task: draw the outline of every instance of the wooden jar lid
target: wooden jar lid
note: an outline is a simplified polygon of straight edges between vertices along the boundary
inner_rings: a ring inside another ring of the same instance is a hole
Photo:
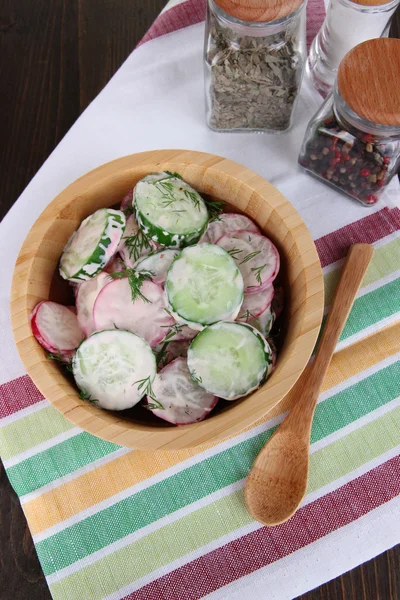
[[[337,83],[340,94],[351,109],[361,117],[379,125],[400,126],[400,39],[386,38],[379,38],[366,41],[356,46],[346,54],[339,66]]]
[[[226,13],[231,16],[244,21],[253,22],[271,22],[285,17],[296,10],[302,5],[304,0],[214,0],[215,4],[219,7]]]
[[[351,0],[353,3],[364,6],[371,6],[371,7],[375,6],[379,6],[387,4],[388,4],[393,0]]]

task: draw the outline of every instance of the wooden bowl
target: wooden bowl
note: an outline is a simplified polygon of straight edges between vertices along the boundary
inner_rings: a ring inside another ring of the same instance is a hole
[[[90,433],[111,442],[132,448],[169,450],[210,444],[237,433],[265,415],[288,393],[306,366],[317,339],[323,312],[323,280],[319,259],[310,233],[295,209],[276,188],[255,173],[241,165],[214,155],[180,150],[160,150],[131,155],[106,164],[88,173],[70,185],[53,200],[36,221],[23,244],[16,263],[12,284],[11,309],[13,331],[19,353],[28,373],[45,398],[71,422]],[[47,358],[47,354],[31,334],[29,315],[38,302],[49,299],[69,304],[70,287],[58,276],[58,262],[65,243],[84,218],[98,209],[119,203],[125,194],[146,174],[162,170],[177,171],[197,190],[214,198],[228,202],[232,209],[250,216],[277,246],[281,256],[281,271],[286,293],[285,331],[275,372],[259,390],[248,397],[235,402],[223,402],[218,410],[205,420],[192,425],[176,427],[156,418],[143,409],[120,412],[108,412],[80,399],[76,388],[59,365]]]

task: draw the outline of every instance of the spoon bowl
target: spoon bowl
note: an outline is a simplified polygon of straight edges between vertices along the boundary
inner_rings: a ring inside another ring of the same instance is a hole
[[[306,493],[308,477],[310,437],[312,420],[322,384],[336,346],[361,283],[373,254],[373,247],[366,244],[355,244],[350,250],[336,292],[314,361],[303,373],[291,392],[295,402],[290,414],[266,444],[256,459],[247,479],[245,491],[245,500],[248,511],[256,520],[266,525],[276,525],[287,520],[294,514]]]

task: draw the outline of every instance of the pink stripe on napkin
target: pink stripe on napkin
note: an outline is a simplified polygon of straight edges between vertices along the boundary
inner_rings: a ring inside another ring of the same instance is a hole
[[[167,9],[159,16],[139,43],[139,45],[161,36],[201,22],[205,20],[206,10],[206,0],[187,0],[187,1]],[[323,0],[309,0],[307,7],[307,46],[308,48],[319,29],[325,16],[325,6]]]

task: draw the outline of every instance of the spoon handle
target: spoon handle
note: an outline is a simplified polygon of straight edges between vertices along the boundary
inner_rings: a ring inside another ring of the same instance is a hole
[[[366,244],[355,244],[350,248],[335,294],[313,363],[308,368],[308,374],[304,373],[296,385],[297,400],[289,415],[281,426],[281,429],[291,429],[294,422],[299,436],[308,440],[314,412],[322,384],[333,355],[336,346],[343,329],[357,293],[373,254],[373,246]]]
[[[372,246],[367,244],[356,244],[351,247],[341,274],[341,278],[337,287],[330,311],[319,343],[314,362],[311,368],[312,371],[309,382],[314,388],[318,394],[329,365],[336,346],[341,334],[364,276],[372,257],[374,250]]]

